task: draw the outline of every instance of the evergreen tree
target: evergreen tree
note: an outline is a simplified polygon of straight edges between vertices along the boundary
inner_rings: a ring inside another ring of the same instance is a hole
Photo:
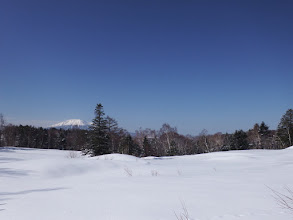
[[[89,137],[89,144],[84,151],[85,153],[89,153],[93,156],[106,154],[109,153],[109,138],[107,125],[107,121],[105,117],[105,115],[102,104],[97,104],[95,111],[95,117],[92,122],[92,125],[90,126]]]
[[[144,157],[145,156],[153,156],[153,154],[152,150],[151,145],[148,140],[146,136],[145,135],[143,142]]]
[[[110,150],[111,153],[116,152],[114,153],[118,152],[117,138],[118,140],[119,138],[119,132],[120,130],[118,126],[118,122],[114,119],[108,116],[106,118],[106,123],[108,131],[107,131],[109,136],[109,140]]]
[[[131,154],[132,152],[133,145],[133,141],[131,135],[127,135],[124,139],[122,145],[122,154]]]
[[[263,122],[262,122],[259,127],[259,133],[261,136],[265,136],[268,135],[269,131],[269,126],[268,126]]]
[[[260,145],[260,147],[263,149],[271,148],[272,138],[270,135],[271,133],[269,129],[269,125],[268,127],[263,121],[260,125],[259,130],[260,142],[261,140]]]
[[[233,140],[233,135],[231,134],[225,133],[227,134],[224,134],[223,146],[222,146],[220,150],[223,151],[227,151],[231,150],[231,148]]]
[[[269,148],[270,142],[269,133],[270,135],[269,127],[263,122],[259,125],[257,122],[254,126],[254,127],[247,132],[248,139],[250,147],[254,149],[260,149]]]
[[[67,145],[66,141],[65,134],[66,131],[61,129],[59,129],[59,132],[57,140],[57,148],[61,150],[65,150],[66,148],[66,143]]]
[[[248,149],[249,145],[247,139],[247,134],[242,130],[236,130],[234,134],[233,134],[231,146],[232,148],[230,149],[235,150],[244,150]]]
[[[170,148],[167,152],[167,155],[170,156],[180,155],[180,153],[177,147],[177,145],[175,141],[173,139],[170,144],[171,147]]]
[[[5,123],[4,119],[3,114],[0,113],[0,147],[4,145],[3,141],[4,143],[4,137],[3,132]]]
[[[126,154],[137,156],[141,156],[141,151],[138,144],[134,142],[130,134],[126,136],[122,144],[122,149],[121,153]]]
[[[282,117],[277,130],[277,134],[281,142],[283,147],[285,147],[292,146],[293,144],[293,110],[291,109],[289,109]]]

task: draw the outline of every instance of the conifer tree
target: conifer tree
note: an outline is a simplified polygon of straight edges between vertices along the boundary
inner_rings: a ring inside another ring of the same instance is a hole
[[[57,140],[57,148],[62,149],[60,150],[65,150],[66,148],[66,143],[65,132],[67,132],[61,129],[59,129]]]
[[[247,139],[247,134],[242,130],[236,130],[234,134],[233,134],[231,146],[232,148],[232,150],[244,150],[248,149],[249,145]]]
[[[4,141],[3,138],[4,140],[3,133],[5,123],[3,115],[0,113],[0,148],[3,144]]]
[[[173,140],[172,139],[170,146],[171,144],[170,150],[167,151],[167,155],[170,156],[180,155],[180,153],[177,147],[177,145],[175,141]]]
[[[269,131],[269,126],[267,126],[262,120],[262,122],[259,127],[259,133],[261,136],[265,136],[268,135]]]
[[[95,117],[92,122],[92,125],[90,126],[89,137],[89,146],[85,149],[84,153],[89,153],[93,156],[101,155],[109,153],[109,137],[108,133],[107,122],[105,116],[105,115],[102,104],[97,104],[96,108],[95,109]]]
[[[281,142],[283,147],[293,146],[293,110],[291,109],[289,109],[282,117],[277,130],[277,134]]]
[[[108,116],[106,118],[106,122],[107,130],[109,137],[109,143],[110,151],[111,153],[118,152],[118,146],[116,142],[117,142],[117,139],[119,139],[119,133],[121,129],[118,126],[118,122],[114,119]]]
[[[146,136],[145,135],[143,142],[144,157],[145,156],[152,156],[152,151],[151,146]]]
[[[270,147],[272,140],[270,136],[270,133],[269,126],[267,126],[263,121],[260,125],[259,130],[260,143],[260,147],[263,149],[266,148],[270,148]]]
[[[121,147],[122,147],[121,153],[126,154],[137,156],[140,156],[141,155],[141,151],[137,143],[134,142],[130,134],[128,134],[124,139],[124,140]]]

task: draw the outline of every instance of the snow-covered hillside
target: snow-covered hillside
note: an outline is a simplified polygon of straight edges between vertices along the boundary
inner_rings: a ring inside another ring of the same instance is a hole
[[[185,204],[191,218],[195,220],[287,220],[292,219],[293,215],[278,206],[269,187],[280,192],[284,192],[284,185],[293,188],[293,149],[277,150],[258,150],[222,152],[198,155],[156,158],[152,157],[141,158],[125,155],[114,154],[90,158],[81,156],[79,152],[71,153],[67,151],[11,148],[6,148],[0,148],[0,219],[7,220],[105,220],[176,220],[175,213],[179,216],[183,209],[181,203]]]
[[[51,126],[50,127],[66,129],[71,129],[75,128],[84,129],[88,129],[88,128],[90,124],[90,123],[87,122],[83,120],[77,119],[72,119],[68,120],[55,124]]]

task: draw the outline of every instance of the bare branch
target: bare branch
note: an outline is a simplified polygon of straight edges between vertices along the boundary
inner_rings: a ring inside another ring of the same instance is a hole
[[[275,199],[278,205],[282,208],[289,210],[293,212],[293,191],[287,186],[285,186],[284,189],[285,193],[282,193],[273,189],[269,187],[268,188],[272,191],[274,195],[273,196]]]

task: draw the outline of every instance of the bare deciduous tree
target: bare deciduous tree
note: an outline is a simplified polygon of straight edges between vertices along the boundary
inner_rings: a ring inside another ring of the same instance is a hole
[[[210,148],[208,140],[208,131],[205,129],[203,129],[200,133],[198,137],[198,146],[203,150],[201,151],[208,153],[206,152],[210,152]]]
[[[170,151],[172,146],[171,145],[172,141],[174,144],[174,135],[177,134],[177,128],[175,127],[171,127],[168,123],[167,125],[166,123],[162,125],[162,127],[159,132],[160,136],[160,138],[164,147],[166,152]]]

